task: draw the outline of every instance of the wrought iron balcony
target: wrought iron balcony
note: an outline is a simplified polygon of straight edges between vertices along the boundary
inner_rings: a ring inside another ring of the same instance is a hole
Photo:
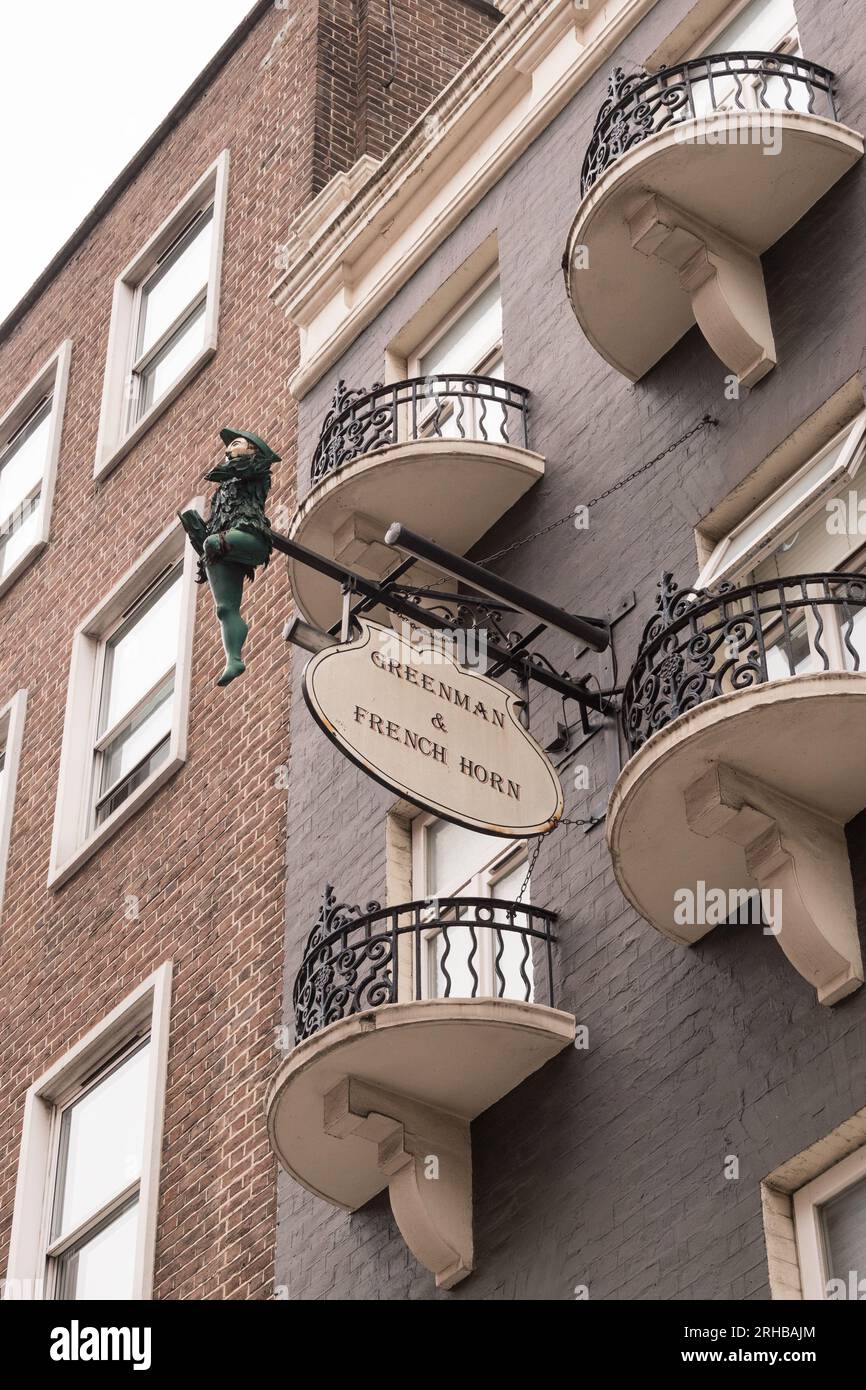
[[[830,70],[799,57],[781,53],[735,52],[700,57],[648,74],[641,72],[627,76],[619,67],[609,77],[609,95],[599,111],[581,172],[581,197],[585,196],[602,174],[620,156],[655,133],[676,124],[721,114],[730,116],[750,112],[799,111],[837,119],[834,97],[834,75]]]
[[[383,385],[378,383],[370,390],[348,389],[341,380],[336,389],[333,404],[324,421],[310,471],[313,486],[351,461],[388,446],[413,441],[448,438],[488,443],[514,444],[527,449],[528,390],[493,377],[458,374],[440,374]]]
[[[284,1169],[318,1197],[353,1212],[388,1187],[394,1220],[417,1259],[435,1274],[437,1286],[450,1288],[473,1270],[471,1123],[575,1041],[575,1017],[538,1000],[552,998],[553,912],[518,902],[475,897],[420,900],[389,907],[341,904],[328,886],[294,986],[294,1004],[297,1038],[274,1079],[267,1102],[270,1142]],[[430,1156],[440,1164],[430,1182]]]
[[[293,997],[297,1043],[332,1023],[370,1009],[411,999],[512,999],[553,1004],[552,931],[555,913],[532,905],[491,898],[452,897],[415,901],[387,908],[374,901],[362,906],[339,903],[328,885],[295,982]]]
[[[863,985],[864,972],[845,827],[866,808],[866,673],[863,669],[866,575],[832,572],[773,578],[749,585],[720,584],[713,590],[681,590],[664,574],[657,611],[648,625],[623,695],[623,721],[630,752],[611,793],[605,830],[617,884],[640,914],[673,942],[692,945],[722,923],[735,921],[771,933],[797,973],[815,989],[820,1004],[833,1005]]]
[[[852,639],[856,619],[866,606],[866,575],[819,573],[738,586],[726,582],[711,590],[678,589],[669,573],[662,576],[656,612],[644,629],[638,655],[622,696],[622,721],[630,753],[634,754],[650,736],[682,714],[713,698],[783,677],[824,670],[860,671],[860,654]]]
[[[338,385],[313,458],[310,486],[296,510],[289,529],[290,538],[311,551],[344,564],[367,578],[379,580],[392,573],[403,557],[384,540],[393,521],[432,538],[448,549],[463,556],[544,475],[545,459],[527,447],[528,390],[493,377],[447,373],[355,390]],[[289,576],[297,609],[308,622],[326,631],[340,619],[340,588],[328,577],[289,558]],[[413,569],[413,583],[422,588],[436,576],[420,562]]]

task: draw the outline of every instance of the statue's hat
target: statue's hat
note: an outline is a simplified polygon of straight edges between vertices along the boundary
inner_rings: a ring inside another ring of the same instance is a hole
[[[225,428],[220,430],[219,435],[222,440],[227,446],[236,438],[241,438],[252,444],[266,463],[273,463],[281,461],[281,456],[276,453],[258,436],[250,432]]]

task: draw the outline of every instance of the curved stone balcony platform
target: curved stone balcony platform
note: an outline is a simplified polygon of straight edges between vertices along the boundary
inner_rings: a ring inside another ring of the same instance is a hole
[[[527,447],[527,390],[495,378],[460,375],[440,375],[374,387],[370,392],[348,391],[339,383],[333,408],[325,421],[312,465],[310,490],[300,504],[290,525],[290,539],[378,581],[396,567],[403,557],[384,543],[385,532],[395,519],[457,553],[464,554],[544,473],[544,459]],[[288,561],[296,605],[307,621],[326,631],[340,618],[340,596],[332,581],[293,560]],[[435,577],[415,565],[412,582],[421,583]]]
[[[756,930],[770,930],[797,971],[816,988],[820,1002],[832,1005],[863,984],[863,969],[844,826],[866,807],[866,681],[855,639],[855,624],[866,606],[866,579],[858,575],[827,574],[775,580],[745,587],[721,586],[714,593],[663,589],[660,610],[649,625],[623,697],[623,725],[632,754],[612,790],[607,823],[608,840],[618,884],[639,913],[670,939],[689,945],[744,911]],[[803,657],[803,631],[807,632],[810,654]]]
[[[703,56],[651,74],[614,72],[583,163],[580,204],[568,240],[564,264],[569,297],[584,333],[603,358],[632,381],[641,378],[697,322],[711,348],[743,385],[752,386],[775,365],[776,355],[760,259],[863,156],[863,136],[837,120],[833,73],[804,59],[786,54],[749,52]]]
[[[435,1273],[438,1285],[450,1288],[473,1268],[470,1122],[515,1088],[575,1039],[574,1017],[534,998],[542,980],[546,999],[552,999],[553,914],[535,907],[494,899],[452,898],[362,909],[337,903],[329,888],[297,977],[294,994],[297,1041],[273,1082],[267,1104],[270,1140],[283,1168],[311,1192],[338,1206],[354,1211],[387,1187],[396,1222],[416,1257]]]

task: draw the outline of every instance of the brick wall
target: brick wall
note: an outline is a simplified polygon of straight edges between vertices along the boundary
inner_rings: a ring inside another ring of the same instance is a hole
[[[317,119],[313,177],[313,190],[318,192],[335,172],[347,169],[363,154],[380,159],[419,116],[474,52],[498,21],[496,9],[477,0],[390,0],[358,0],[322,0],[317,53]]]
[[[283,561],[276,559],[246,595],[251,626],[247,674],[224,692],[214,686],[223,656],[208,589],[198,589],[186,767],[56,893],[46,887],[72,632],[188,498],[201,490],[201,474],[219,458],[217,431],[224,423],[256,430],[282,453],[268,512],[283,527],[293,510],[297,411],[285,385],[296,361],[295,331],[267,299],[277,275],[276,251],[293,216],[327,176],[329,141],[333,168],[351,165],[360,149],[355,133],[341,146],[338,121],[352,114],[358,70],[356,5],[329,0],[304,0],[288,8],[264,5],[242,43],[0,346],[0,409],[5,409],[66,336],[74,341],[49,548],[0,601],[0,700],[24,687],[29,695],[0,942],[0,1269],[5,1271],[26,1087],[168,957],[175,965],[154,1296],[158,1298],[260,1298],[272,1295],[275,1222],[275,1164],[264,1133],[263,1095],[276,1061],[273,1029],[279,1024],[287,796],[277,770],[288,762],[290,669],[281,631],[291,604]],[[218,354],[101,484],[92,478],[114,279],[225,147],[231,153]],[[393,137],[451,74],[492,23],[464,0],[435,0],[415,57],[407,40],[400,75],[383,101],[375,71],[366,76],[366,110],[384,112],[381,139]],[[140,918],[125,921],[126,895],[140,899]],[[454,14],[454,35],[443,40],[445,12]],[[409,6],[398,0],[398,20],[405,31]],[[428,64],[423,82],[417,79],[418,54]],[[316,80],[327,66],[333,87]]]
[[[299,1299],[571,1299],[577,1284],[589,1284],[590,1298],[766,1299],[769,1295],[759,1184],[767,1173],[836,1127],[866,1103],[866,989],[832,1010],[823,1008],[771,939],[744,925],[717,929],[691,950],[676,946],[635,915],[616,887],[601,829],[558,831],[545,842],[533,881],[534,900],[559,912],[558,1002],[589,1027],[589,1052],[568,1051],[473,1124],[476,1272],[450,1293],[438,1293],[407,1250],[391,1219],[385,1195],[351,1216],[331,1209],[281,1174],[277,1278]],[[663,567],[689,579],[695,574],[694,526],[802,420],[863,367],[866,315],[859,252],[866,222],[866,172],[860,165],[764,258],[780,366],[751,394],[735,402],[724,399],[724,368],[695,330],[634,387],[610,369],[583,338],[566,298],[559,261],[578,202],[580,161],[607,84],[603,69],[400,292],[300,407],[301,456],[308,458],[337,377],[356,387],[382,378],[385,345],[492,231],[499,237],[507,378],[532,389],[532,445],[547,457],[547,476],[476,548],[479,558],[567,513],[665,446],[709,410],[720,418],[719,430],[697,437],[634,485],[595,509],[588,533],[562,527],[503,561],[502,573],[576,612],[605,613],[632,589],[638,604],[615,628],[620,678],[626,673]],[[344,900],[363,901],[384,894],[385,815],[392,799],[339,756],[312,723],[296,693],[293,710],[295,787],[289,822],[287,996],[326,879]],[[841,119],[860,130],[866,115],[866,35],[848,4],[796,0],[805,55],[838,71]],[[685,13],[687,0],[661,0],[612,61],[635,62],[648,55]],[[608,787],[611,734],[596,738],[580,753],[603,800]],[[540,694],[533,697],[533,729],[544,741],[551,736],[559,702]],[[547,653],[580,672],[593,668],[595,657],[574,664],[568,643],[544,640]],[[566,770],[566,815],[580,816],[585,806]],[[723,1177],[727,1154],[740,1157],[739,1181]]]

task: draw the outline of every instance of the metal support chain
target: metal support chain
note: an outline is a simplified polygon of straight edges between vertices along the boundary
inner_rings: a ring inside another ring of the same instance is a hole
[[[700,422],[691,428],[657,455],[623,477],[585,504],[587,509],[605,500],[651,469],[698,432],[710,426],[717,427],[720,421],[708,413],[703,416]],[[485,565],[501,558],[524,545],[549,533],[573,520],[574,511],[516,541],[508,546],[485,557],[480,563]]]
[[[524,880],[514,902],[520,904],[528,887],[541,850],[542,842],[557,829],[561,826],[588,827],[598,823],[597,820],[571,819],[562,816],[557,824],[543,834],[537,837]]]

